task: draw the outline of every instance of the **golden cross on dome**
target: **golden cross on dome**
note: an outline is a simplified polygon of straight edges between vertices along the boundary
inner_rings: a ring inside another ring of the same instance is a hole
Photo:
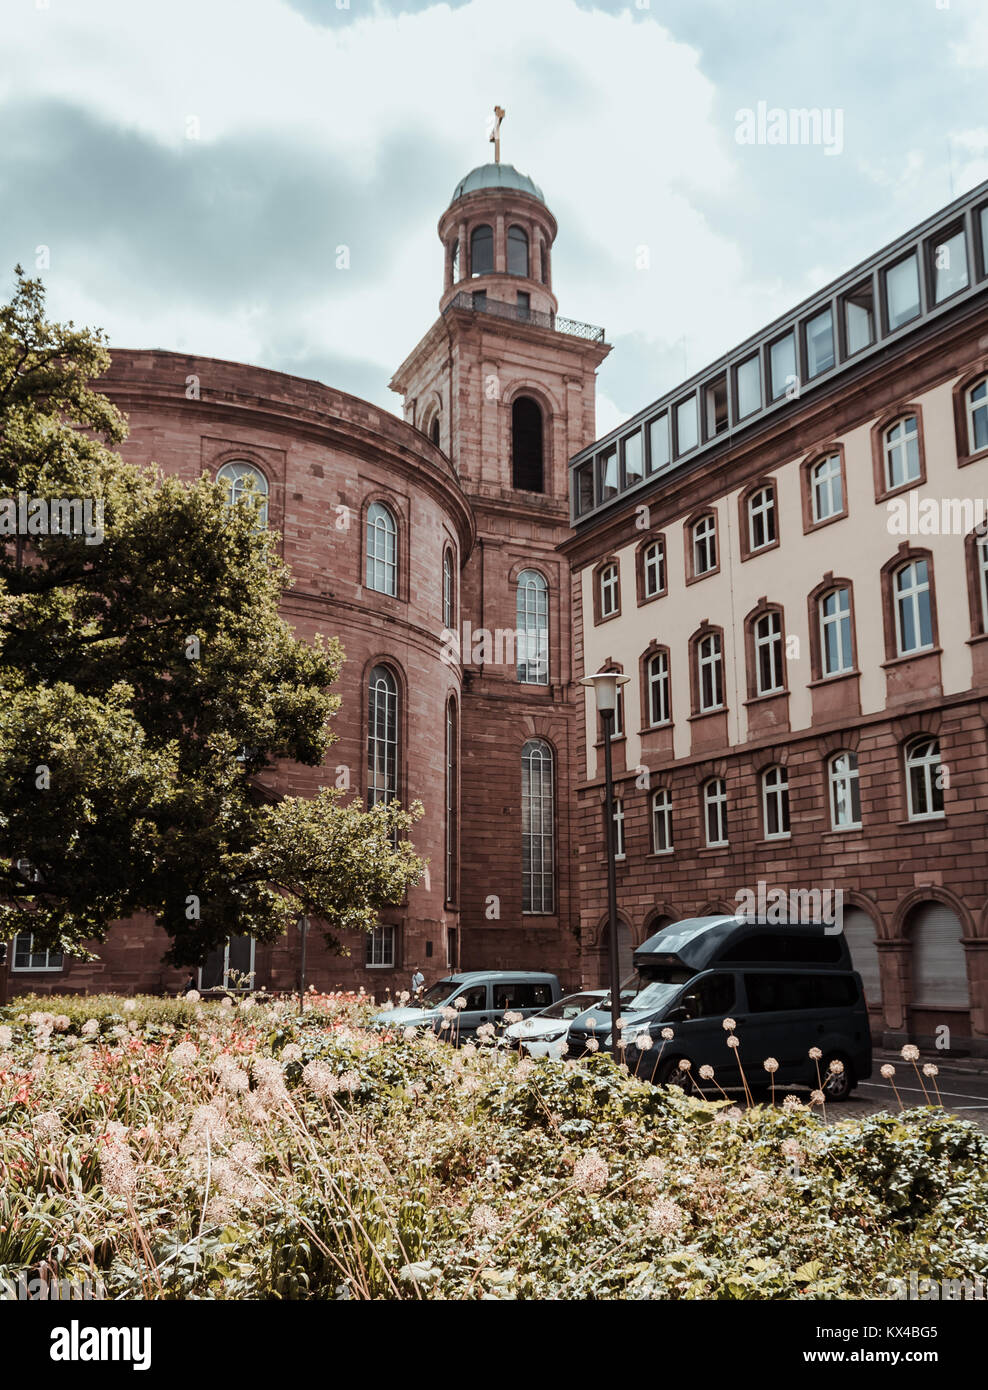
[[[496,105],[494,109],[494,118],[490,126],[489,141],[495,145],[495,162],[500,163],[500,129],[501,123],[506,113],[504,109],[500,106]]]

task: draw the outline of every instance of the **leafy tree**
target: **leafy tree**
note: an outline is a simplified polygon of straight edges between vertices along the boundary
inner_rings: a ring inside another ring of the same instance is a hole
[[[204,477],[190,485],[126,463],[112,447],[127,436],[123,416],[89,385],[111,361],[103,334],[46,321],[42,283],[26,279],[18,266],[16,293],[0,311],[0,497],[99,499],[103,511],[100,543],[65,525],[59,534],[0,535],[0,939],[31,930],[39,944],[80,954],[117,919],[148,911],[170,933],[172,963],[191,965],[234,933],[272,940],[304,910],[323,920],[328,931],[371,927],[382,904],[399,902],[423,869],[404,833],[422,811],[391,806],[366,811],[335,789],[272,803],[258,776],[282,759],[318,767],[334,739],[328,722],[340,705],[332,689],[344,657],[337,639],[299,642],[277,611],[291,579],[252,503],[229,507],[223,489]]]

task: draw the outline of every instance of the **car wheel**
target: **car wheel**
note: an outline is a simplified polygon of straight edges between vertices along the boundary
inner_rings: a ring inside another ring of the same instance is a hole
[[[849,1098],[856,1084],[856,1078],[853,1067],[846,1055],[835,1052],[826,1055],[820,1062],[820,1075],[823,1079],[822,1088],[826,1099],[836,1103],[843,1102]],[[830,1070],[832,1061],[842,1064],[838,1072]],[[811,1084],[815,1090],[819,1084],[814,1074]]]

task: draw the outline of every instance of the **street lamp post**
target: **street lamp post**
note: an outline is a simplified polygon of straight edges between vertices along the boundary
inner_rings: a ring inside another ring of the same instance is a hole
[[[614,1061],[618,1064],[621,1054],[618,1024],[620,1013],[620,989],[616,884],[616,856],[611,744],[619,687],[627,684],[630,678],[617,672],[609,671],[582,678],[580,684],[594,690],[597,712],[602,719],[605,771],[605,811],[606,833],[609,963],[609,986],[611,1002],[611,1050]]]

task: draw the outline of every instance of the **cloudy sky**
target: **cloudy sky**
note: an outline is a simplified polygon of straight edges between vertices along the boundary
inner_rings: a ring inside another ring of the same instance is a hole
[[[601,371],[598,425],[604,431],[988,174],[988,2],[972,0],[449,0],[0,0],[0,280],[6,293],[17,260],[34,272],[41,251],[53,315],[104,326],[117,346],[184,349],[309,375],[396,409],[388,377],[435,317],[443,267],[435,225],[459,177],[491,156],[485,127],[495,101],[507,107],[501,154],[541,185],[560,225],[552,271],[562,314],[604,325],[615,350]],[[840,113],[844,147],[739,144],[738,112],[762,103]],[[350,268],[338,268],[339,246],[349,247]]]

